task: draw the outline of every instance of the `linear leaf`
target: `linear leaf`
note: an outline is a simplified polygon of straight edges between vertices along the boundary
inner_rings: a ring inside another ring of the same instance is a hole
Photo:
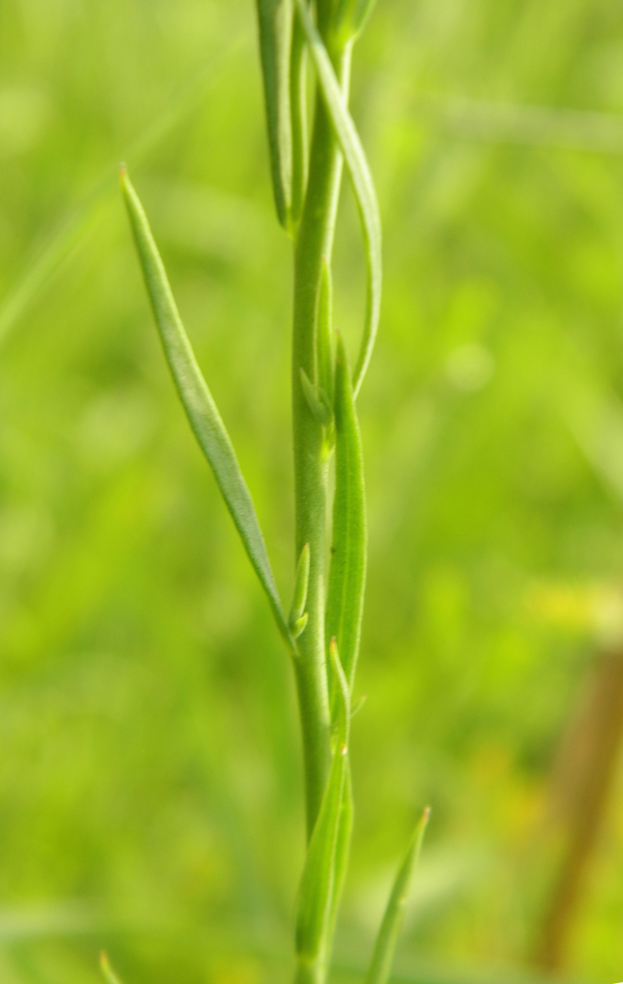
[[[197,362],[181,321],[161,259],[140,201],[123,168],[121,183],[135,241],[154,315],[164,350],[178,393],[196,437],[210,465],[250,560],[265,590],[279,628],[287,640],[292,642],[275,584],[262,533],[250,494],[243,477],[230,439]]]
[[[321,37],[316,28],[305,0],[296,0],[298,13],[304,28],[318,76],[323,97],[344,157],[356,198],[361,221],[368,273],[367,284],[366,311],[363,337],[353,379],[353,393],[357,396],[370,360],[379,322],[382,280],[381,224],[377,199],[372,178],[361,142],[344,100],[334,69]]]
[[[386,984],[391,968],[395,948],[404,917],[405,906],[409,895],[414,872],[431,810],[427,807],[421,819],[416,827],[403,862],[397,874],[376,941],[371,962],[366,979],[365,984]]]
[[[290,102],[290,82],[293,17],[294,10],[292,0],[257,0],[260,49],[264,88],[273,190],[279,222],[287,229],[292,201],[292,124]]]
[[[335,405],[334,409],[336,466],[333,512],[333,539],[326,614],[326,639],[336,638],[343,668],[352,690],[360,640],[366,572],[367,531],[362,447],[350,378],[347,353],[342,339],[338,334],[335,382]],[[332,704],[335,700],[335,686],[332,684]]]
[[[336,642],[332,640],[330,647],[330,657],[338,688],[340,702],[338,740],[334,753],[330,772],[317,821],[313,831],[300,885],[296,921],[296,948],[299,959],[312,962],[327,949],[336,879],[335,874],[340,822],[346,773],[348,766],[348,745],[350,726],[350,702],[348,684],[341,666]]]

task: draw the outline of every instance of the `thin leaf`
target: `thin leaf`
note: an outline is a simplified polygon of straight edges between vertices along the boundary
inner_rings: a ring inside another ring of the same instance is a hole
[[[109,984],[121,984],[120,980],[111,967],[106,954],[103,951],[100,956],[100,967],[105,980]]]
[[[326,617],[326,639],[336,638],[344,671],[352,690],[360,640],[366,572],[367,533],[362,448],[350,378],[347,353],[342,339],[338,334],[335,386],[335,404],[336,464],[333,515],[333,542],[329,578]],[[332,704],[335,704],[335,686],[332,680]]]
[[[378,204],[373,182],[363,148],[354,124],[346,106],[334,69],[321,37],[316,28],[305,0],[296,0],[298,13],[303,25],[318,76],[323,97],[337,138],[343,153],[357,202],[362,228],[368,273],[365,322],[363,337],[353,379],[353,389],[356,397],[370,360],[379,322],[382,280],[381,225]]]
[[[257,0],[260,50],[264,87],[273,190],[278,218],[283,227],[288,228],[292,199],[292,125],[290,101],[290,82],[293,18],[294,10],[292,0]]]
[[[210,465],[250,560],[265,590],[278,625],[285,638],[292,644],[287,622],[280,602],[254,505],[243,477],[231,442],[194,355],[180,318],[161,259],[140,201],[123,168],[121,178],[122,188],[147,289],[165,353],[177,390],[195,435]]]
[[[415,830],[403,862],[396,877],[377,938],[371,962],[366,979],[365,984],[386,984],[391,968],[395,948],[402,925],[406,903],[409,895],[415,867],[419,856],[431,809],[427,807]]]
[[[345,778],[348,766],[347,756],[350,724],[350,702],[348,685],[341,666],[336,643],[332,639],[330,647],[330,657],[338,688],[340,702],[338,740],[334,753],[329,777],[316,823],[310,842],[299,891],[296,922],[296,948],[299,959],[312,962],[327,950],[336,880],[336,861]]]
[[[308,590],[310,563],[310,551],[309,544],[305,544],[301,552],[297,566],[295,580],[295,586],[289,621],[291,627],[296,623],[300,621],[304,614]]]

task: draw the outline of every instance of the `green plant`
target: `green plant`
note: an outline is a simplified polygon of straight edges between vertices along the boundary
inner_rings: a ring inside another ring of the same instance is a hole
[[[229,438],[185,334],[158,250],[139,200],[123,167],[122,186],[141,265],[168,364],[194,433],[209,462],[291,656],[297,683],[303,740],[308,850],[300,885],[296,919],[297,984],[321,984],[327,977],[333,931],[347,864],[352,825],[352,796],[348,754],[352,691],[358,656],[366,570],[366,519],[362,452],[355,402],[370,360],[379,318],[381,285],[381,229],[375,190],[360,140],[346,106],[353,44],[371,12],[372,0],[262,0],[257,1],[274,196],[279,221],[293,240],[295,257],[292,373],[297,565],[292,605],[287,617],[277,590],[254,506]],[[359,208],[367,265],[367,300],[363,339],[352,375],[344,341],[332,331],[331,254],[344,160]],[[426,811],[416,830],[396,880],[378,936],[367,979],[369,984],[386,982],[404,907],[427,820]],[[329,564],[325,528],[330,460],[335,453],[335,487]],[[315,67],[316,91],[313,130],[307,142],[307,56]]]

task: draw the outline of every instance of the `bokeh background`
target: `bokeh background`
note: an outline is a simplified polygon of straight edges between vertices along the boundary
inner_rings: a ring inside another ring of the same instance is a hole
[[[277,984],[289,980],[293,899],[303,857],[300,751],[291,673],[263,597],[174,395],[150,317],[117,188],[117,163],[124,158],[150,215],[186,324],[255,498],[282,594],[291,593],[292,471],[289,432],[290,248],[272,213],[252,0],[4,0],[0,6],[0,975],[1,984],[95,984],[99,949],[105,946],[126,984]],[[396,967],[396,980],[416,984],[543,981],[548,967],[585,984],[608,984],[623,977],[623,785],[619,754],[623,691],[623,7],[612,0],[380,0],[355,57],[352,103],[378,186],[385,231],[385,295],[378,346],[360,401],[370,520],[369,582],[358,690],[369,697],[354,726],[352,749],[357,812],[351,869],[337,942],[335,981],[359,981],[396,863],[423,804],[431,802],[433,815]],[[360,327],[364,281],[356,210],[345,192],[336,249],[336,321],[354,348]]]

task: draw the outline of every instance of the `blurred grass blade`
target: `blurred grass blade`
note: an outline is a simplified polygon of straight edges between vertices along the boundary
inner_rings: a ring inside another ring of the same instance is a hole
[[[51,235],[47,244],[0,300],[0,346],[41,292],[95,223],[105,195],[114,189],[117,178],[117,166],[108,166],[84,201],[75,207]],[[206,86],[214,82],[232,54],[244,40],[246,32],[241,32],[197,73],[180,88],[158,116],[126,148],[122,156],[127,160],[138,161],[149,155],[183,118],[197,107],[205,95]]]
[[[292,0],[257,0],[260,49],[264,88],[273,189],[277,213],[281,225],[288,228],[292,201],[292,124],[290,102],[290,74],[294,8]]]
[[[304,0],[296,0],[298,12],[302,22],[319,79],[321,91],[345,160],[356,198],[361,220],[368,273],[365,322],[362,342],[354,374],[353,389],[356,397],[370,360],[379,321],[382,280],[381,225],[378,204],[372,178],[362,145],[351,117],[345,105],[343,96],[330,59]]]
[[[403,862],[396,877],[383,919],[377,938],[369,970],[364,984],[386,984],[391,968],[394,952],[404,917],[404,913],[410,890],[414,872],[420,852],[431,809],[427,807],[415,830]]]
[[[340,708],[339,715],[338,741],[334,753],[329,777],[316,824],[311,839],[300,885],[296,921],[296,948],[299,959],[305,962],[313,962],[320,956],[326,955],[336,880],[336,862],[345,778],[348,765],[348,745],[350,725],[350,704],[348,684],[341,666],[336,642],[332,639],[330,647],[330,657],[334,674],[339,683]]]
[[[354,681],[361,629],[366,572],[367,535],[362,446],[350,378],[347,353],[342,339],[338,334],[335,385],[335,405],[334,410],[336,467],[333,512],[333,549],[329,575],[326,617],[326,639],[336,638],[343,668],[351,689]],[[332,705],[336,699],[335,682],[332,678]]]
[[[251,562],[265,590],[278,625],[286,639],[293,643],[278,595],[264,541],[251,497],[241,472],[232,444],[197,363],[182,324],[168,281],[165,270],[143,209],[124,169],[121,178],[124,196],[149,296],[167,360],[179,395],[195,435],[211,467]]]
[[[333,404],[334,379],[333,364],[332,341],[332,287],[330,270],[325,259],[323,258],[321,273],[321,279],[316,320],[316,340],[318,371],[318,384],[322,388],[329,398],[331,405]]]
[[[109,984],[121,984],[120,980],[111,967],[106,954],[102,951],[100,958],[100,965],[105,981]]]

